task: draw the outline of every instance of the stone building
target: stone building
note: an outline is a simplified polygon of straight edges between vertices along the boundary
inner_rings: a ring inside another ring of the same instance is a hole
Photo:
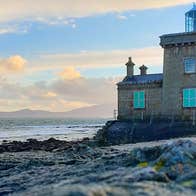
[[[164,50],[163,73],[157,74],[147,74],[147,67],[143,65],[140,68],[140,75],[134,75],[134,67],[135,65],[130,56],[128,63],[126,64],[127,68],[127,75],[122,81],[117,84],[118,88],[118,119],[132,119],[138,118],[142,119],[148,117],[176,118],[179,119],[196,119],[196,6],[194,5],[193,9],[186,13],[186,30],[184,33],[168,34],[160,37],[160,44]]]

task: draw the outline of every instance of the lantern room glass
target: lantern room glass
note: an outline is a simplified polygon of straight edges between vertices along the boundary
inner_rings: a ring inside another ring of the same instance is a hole
[[[192,9],[185,14],[185,31],[188,32],[196,32],[196,5],[194,4]]]

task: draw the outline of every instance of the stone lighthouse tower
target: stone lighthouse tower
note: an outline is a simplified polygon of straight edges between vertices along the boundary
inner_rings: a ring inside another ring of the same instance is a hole
[[[185,117],[192,116],[193,111],[195,111],[196,107],[196,8],[195,3],[192,9],[185,14],[185,28],[186,32],[183,33],[169,34],[161,36],[161,45],[164,49],[163,87],[162,107],[162,111],[164,115],[174,114],[173,116]]]

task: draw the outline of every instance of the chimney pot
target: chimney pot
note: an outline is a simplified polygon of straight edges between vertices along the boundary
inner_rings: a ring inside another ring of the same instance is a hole
[[[134,67],[135,65],[133,61],[132,62],[132,57],[129,57],[129,59],[127,63],[126,62],[127,70],[127,75],[128,77],[132,77],[134,74]]]
[[[139,68],[140,70],[140,74],[142,75],[146,75],[147,73],[147,69],[149,68],[144,65],[143,65]]]

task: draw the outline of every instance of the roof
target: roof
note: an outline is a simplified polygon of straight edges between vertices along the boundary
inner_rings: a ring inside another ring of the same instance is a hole
[[[187,12],[185,13],[187,14],[191,12],[196,11],[196,4],[194,2],[193,4],[193,8]]]
[[[163,78],[163,74],[148,74],[146,75],[137,75],[130,77],[125,77],[122,82],[119,82],[118,85],[125,84],[142,84],[157,83],[162,82]]]

